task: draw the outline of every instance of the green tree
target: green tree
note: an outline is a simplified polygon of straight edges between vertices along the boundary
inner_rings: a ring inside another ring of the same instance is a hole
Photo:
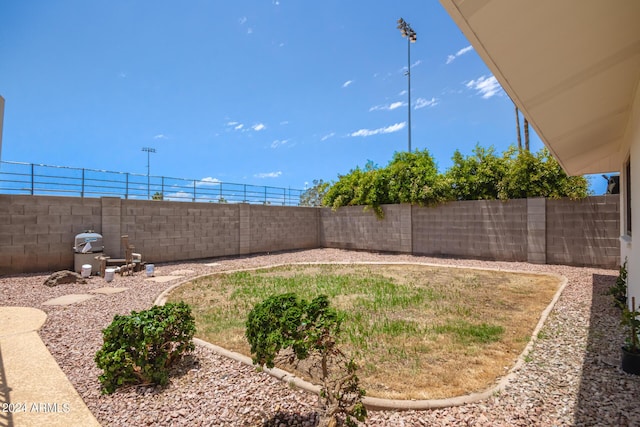
[[[493,147],[486,148],[476,145],[471,156],[465,156],[458,151],[453,154],[453,166],[443,174],[439,173],[435,161],[426,149],[422,151],[396,153],[386,167],[380,168],[369,161],[363,170],[359,166],[342,176],[327,189],[323,203],[334,208],[353,205],[362,205],[373,208],[379,218],[383,216],[382,205],[404,203],[431,206],[451,200],[503,199],[534,197],[560,198],[565,197],[576,199],[588,196],[588,181],[583,177],[568,177],[546,148],[534,154],[527,149],[528,145],[526,140],[524,150],[512,146],[499,157]]]
[[[300,206],[322,206],[323,199],[330,185],[330,184],[321,180],[313,180],[313,185],[300,195]]]
[[[343,175],[328,189],[324,199],[324,204],[336,208],[341,206],[362,205],[372,208],[380,218],[383,214],[381,204],[412,203],[422,205],[432,205],[451,199],[451,194],[450,190],[451,186],[446,177],[438,173],[437,166],[427,149],[420,151],[395,153],[393,158],[385,168],[380,168],[369,161],[363,170],[358,167]]]
[[[585,198],[588,194],[588,181],[583,176],[568,176],[557,161],[545,147],[534,154],[526,150],[519,152],[512,146],[504,155],[507,166],[506,172],[500,184],[499,199],[511,199],[535,197],[558,198],[567,197],[573,199]]]
[[[473,151],[473,155],[469,156],[464,156],[456,149],[452,158],[453,164],[446,174],[452,184],[451,191],[455,200],[489,200],[498,198],[500,185],[507,171],[507,164],[505,159],[496,155],[494,147],[492,146],[486,149],[477,144]]]
[[[362,169],[357,167],[345,175],[339,176],[339,180],[332,185],[326,192],[323,202],[326,206],[330,206],[336,208],[343,206],[362,205],[372,208],[380,218],[383,214],[381,205],[387,203],[391,203],[388,194],[388,181],[386,171],[378,168],[370,162]]]
[[[427,149],[421,151],[417,150],[413,152],[396,152],[386,169],[389,181],[389,199],[391,203],[410,203],[422,205],[434,205],[451,199],[450,184],[446,177],[438,173],[437,165]]]
[[[152,200],[163,200],[163,194],[160,192],[155,192],[152,196]]]

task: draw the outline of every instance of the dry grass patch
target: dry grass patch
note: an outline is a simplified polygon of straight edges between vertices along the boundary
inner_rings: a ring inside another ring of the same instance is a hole
[[[346,352],[352,354],[360,367],[361,384],[370,396],[403,399],[433,399],[457,396],[484,389],[490,386],[511,367],[528,342],[544,308],[548,305],[560,285],[559,279],[551,276],[415,265],[295,265],[260,270],[208,276],[178,287],[170,296],[169,301],[185,301],[191,305],[196,319],[198,337],[231,350],[250,356],[249,347],[244,335],[244,322],[254,305],[275,294],[294,292],[308,300],[320,294],[328,295],[333,306],[346,313],[341,343]]]

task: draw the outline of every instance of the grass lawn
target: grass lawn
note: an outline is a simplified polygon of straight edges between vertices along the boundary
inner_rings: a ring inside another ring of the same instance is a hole
[[[244,322],[253,306],[272,295],[293,291],[308,300],[320,294],[328,295],[333,306],[345,313],[341,343],[344,350],[353,356],[360,368],[359,377],[369,396],[403,399],[431,399],[457,396],[489,387],[511,367],[528,342],[542,312],[560,286],[560,279],[550,276],[415,265],[296,265],[227,274],[223,273],[201,278],[175,289],[168,301],[184,301],[191,305],[196,321],[198,337],[231,350],[250,356],[249,346],[244,335]]]

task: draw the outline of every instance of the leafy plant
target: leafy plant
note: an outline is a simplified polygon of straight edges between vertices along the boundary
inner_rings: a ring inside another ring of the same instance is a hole
[[[187,352],[195,349],[192,340],[195,330],[195,322],[189,306],[183,302],[168,303],[163,306],[155,306],[148,310],[138,312],[132,311],[130,315],[115,315],[112,323],[103,330],[103,347],[97,352],[94,360],[103,372],[99,377],[103,394],[111,394],[119,387],[132,384],[156,384],[165,385],[168,381],[169,367]]]
[[[624,349],[629,352],[632,353],[640,354],[640,341],[637,333],[640,331],[640,311],[636,310],[635,301],[635,297],[632,297],[631,310],[626,306],[623,309],[622,320],[621,324],[627,327],[628,335],[625,341]]]
[[[373,209],[379,218],[383,216],[382,204],[408,203],[425,206],[432,206],[452,200],[470,200],[511,199],[535,197],[580,199],[589,195],[588,182],[584,177],[568,176],[546,148],[534,153],[512,146],[499,157],[493,147],[486,149],[476,144],[472,156],[464,156],[458,150],[454,153],[452,167],[444,173],[439,173],[435,161],[427,150],[408,152],[396,152],[387,166],[382,168],[368,161],[364,169],[357,167],[345,175],[339,175],[338,180],[327,189],[322,201],[324,205],[336,208],[343,206],[362,205]]]
[[[506,158],[495,155],[495,150],[493,146],[486,149],[477,144],[473,150],[473,155],[469,156],[464,156],[456,149],[452,158],[453,164],[446,173],[453,184],[452,189],[455,200],[493,200],[498,198],[499,188],[499,184],[503,179],[507,169]]]
[[[319,404],[323,414],[319,425],[338,425],[344,423],[348,426],[356,426],[355,420],[364,421],[367,414],[362,399],[365,393],[359,386],[359,380],[356,374],[357,367],[353,359],[348,359],[336,345],[336,339],[340,332],[343,316],[330,306],[327,295],[321,295],[308,302],[292,293],[271,296],[254,307],[249,314],[246,324],[246,336],[249,342],[254,363],[260,366],[273,367],[275,358],[281,350],[289,348],[293,351],[290,362],[306,359],[311,355],[317,355],[316,361],[319,366],[322,385]]]
[[[499,198],[504,200],[509,199],[540,197],[556,199],[566,197],[573,199],[578,199],[589,196],[587,179],[580,176],[568,176],[557,161],[545,147],[536,153],[532,153],[526,150],[518,151],[513,146],[503,154],[506,167],[505,175],[500,183]]]
[[[614,285],[609,289],[608,293],[614,297],[614,304],[621,309],[625,310],[624,309],[627,305],[627,261],[625,258],[625,262],[620,266],[619,270],[619,274]]]

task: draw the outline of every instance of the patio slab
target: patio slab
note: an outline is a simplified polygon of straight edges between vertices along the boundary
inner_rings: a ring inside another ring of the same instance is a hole
[[[61,305],[59,306],[69,305],[85,301],[95,297],[95,295],[87,294],[70,294],[66,295],[51,299],[43,303],[43,305]]]

